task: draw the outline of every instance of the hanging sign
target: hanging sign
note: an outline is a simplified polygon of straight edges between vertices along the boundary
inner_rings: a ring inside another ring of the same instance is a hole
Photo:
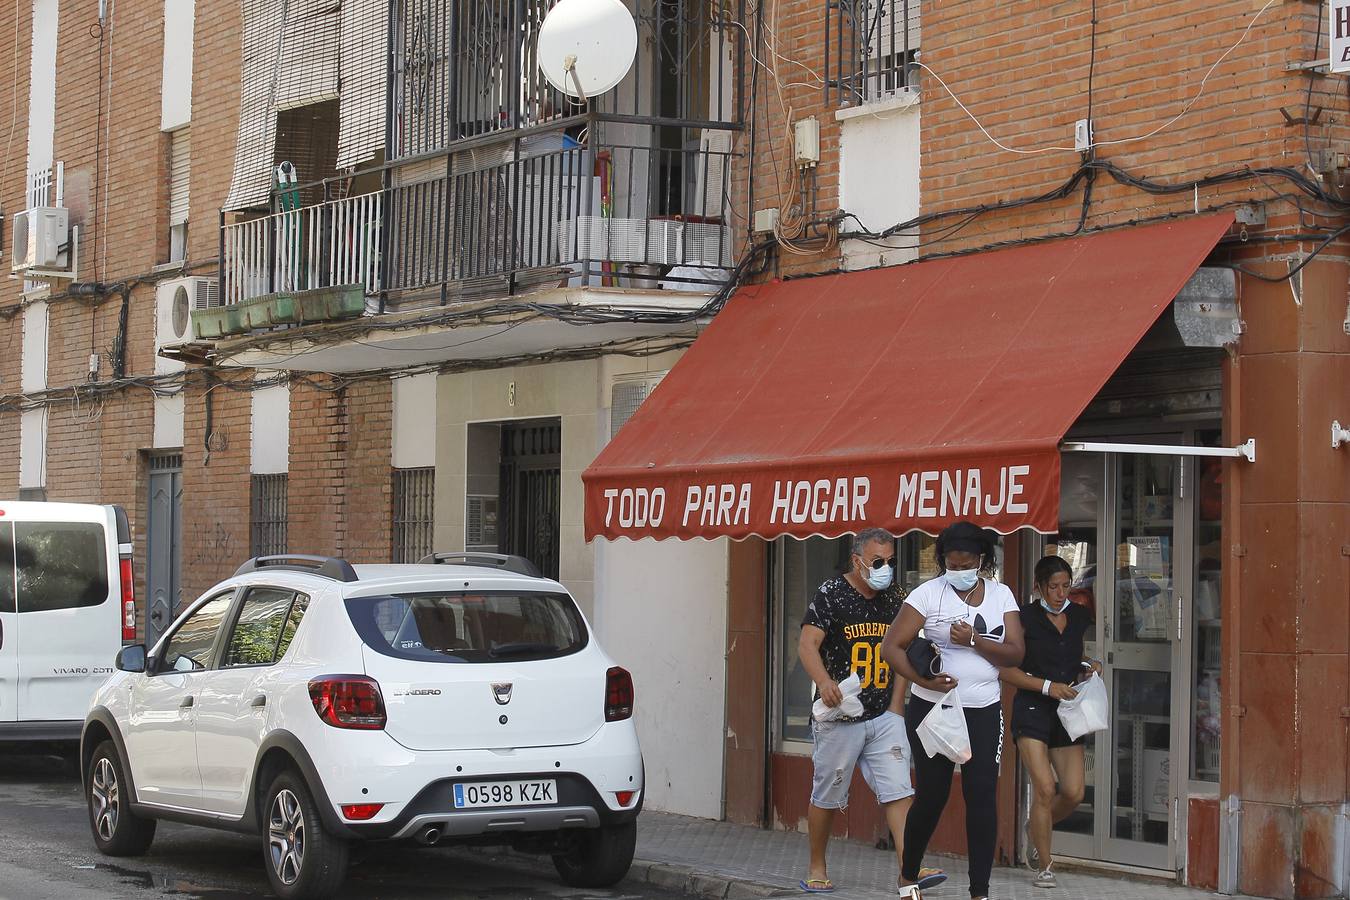
[[[1350,72],[1350,0],[1329,0],[1329,13],[1328,18],[1330,53],[1330,72]]]

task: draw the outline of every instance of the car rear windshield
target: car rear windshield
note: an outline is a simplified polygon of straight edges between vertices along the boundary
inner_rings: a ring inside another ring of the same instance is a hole
[[[460,593],[413,593],[345,600],[348,614],[363,642],[381,654],[405,659],[442,662],[485,663],[555,658],[577,652],[587,644],[587,634],[580,614],[569,594],[552,592],[524,593],[464,592]]]

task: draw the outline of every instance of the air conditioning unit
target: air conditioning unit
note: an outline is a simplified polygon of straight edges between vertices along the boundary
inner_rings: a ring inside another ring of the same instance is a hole
[[[18,213],[13,217],[12,232],[13,236],[12,271],[17,274],[47,270],[63,270],[68,268],[70,231],[69,222],[69,211],[63,207],[34,207]]]
[[[188,343],[198,339],[192,328],[191,311],[222,306],[218,279],[202,277],[188,277],[161,282],[157,287],[156,350],[157,354],[164,348]]]

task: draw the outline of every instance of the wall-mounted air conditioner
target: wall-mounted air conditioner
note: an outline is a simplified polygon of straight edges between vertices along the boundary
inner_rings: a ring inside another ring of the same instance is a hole
[[[167,347],[179,346],[199,339],[192,329],[191,311],[217,307],[221,305],[218,279],[202,277],[188,277],[161,282],[157,287],[156,350],[157,354]]]
[[[62,207],[34,207],[18,213],[12,219],[12,235],[13,239],[11,263],[13,274],[36,274],[43,271],[62,272],[69,269],[70,241],[69,211]]]

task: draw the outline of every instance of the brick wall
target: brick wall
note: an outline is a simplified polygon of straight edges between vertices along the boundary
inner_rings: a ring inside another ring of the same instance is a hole
[[[1203,93],[1186,114],[1151,139],[1099,147],[1098,158],[1154,179],[1181,181],[1250,165],[1302,167],[1306,160],[1304,128],[1286,124],[1281,108],[1297,119],[1307,104],[1324,112],[1306,137],[1313,150],[1350,136],[1350,121],[1341,80],[1286,71],[1287,65],[1313,59],[1319,9],[1315,3],[1278,0],[1265,10],[1243,42],[1213,71]],[[937,73],[996,139],[1017,150],[1073,145],[1074,120],[1086,117],[1093,6],[1034,1],[924,2],[922,6],[922,61]],[[1097,31],[1092,113],[1098,141],[1123,141],[1143,135],[1177,115],[1195,95],[1206,72],[1237,39],[1265,3],[1253,0],[1216,6],[1189,0],[1097,2]],[[839,123],[833,118],[837,103],[826,104],[820,77],[826,76],[824,0],[784,0],[765,9],[764,31],[778,55],[761,45],[756,90],[755,153],[735,174],[736,197],[745,214],[790,201],[791,122],[814,115],[821,123],[821,163],[807,178],[814,214],[827,217],[838,207]],[[923,213],[964,208],[1042,193],[1068,180],[1081,163],[1073,149],[1029,154],[1009,153],[993,144],[929,71],[921,71],[921,193]],[[1253,179],[1162,198],[1115,182],[1103,174],[1095,179],[1088,228],[1268,198],[1271,224],[1289,224],[1295,209],[1287,182]],[[926,226],[924,254],[969,249],[1004,240],[1048,236],[1075,228],[1082,205],[1082,185],[1068,198],[1020,210],[988,212],[948,239],[943,233],[951,219]],[[804,256],[781,252],[777,275],[830,270],[838,267],[838,252]],[[741,89],[749,94],[752,67],[748,60]],[[1320,59],[1328,53],[1324,37],[1316,52]],[[1326,223],[1308,216],[1305,229]],[[748,178],[754,176],[752,209]],[[748,134],[738,149],[748,151]]]
[[[194,381],[186,390],[183,460],[182,595],[185,602],[199,595],[216,582],[232,574],[250,552],[250,454],[251,398],[247,388],[253,373],[223,373],[215,386]]]

